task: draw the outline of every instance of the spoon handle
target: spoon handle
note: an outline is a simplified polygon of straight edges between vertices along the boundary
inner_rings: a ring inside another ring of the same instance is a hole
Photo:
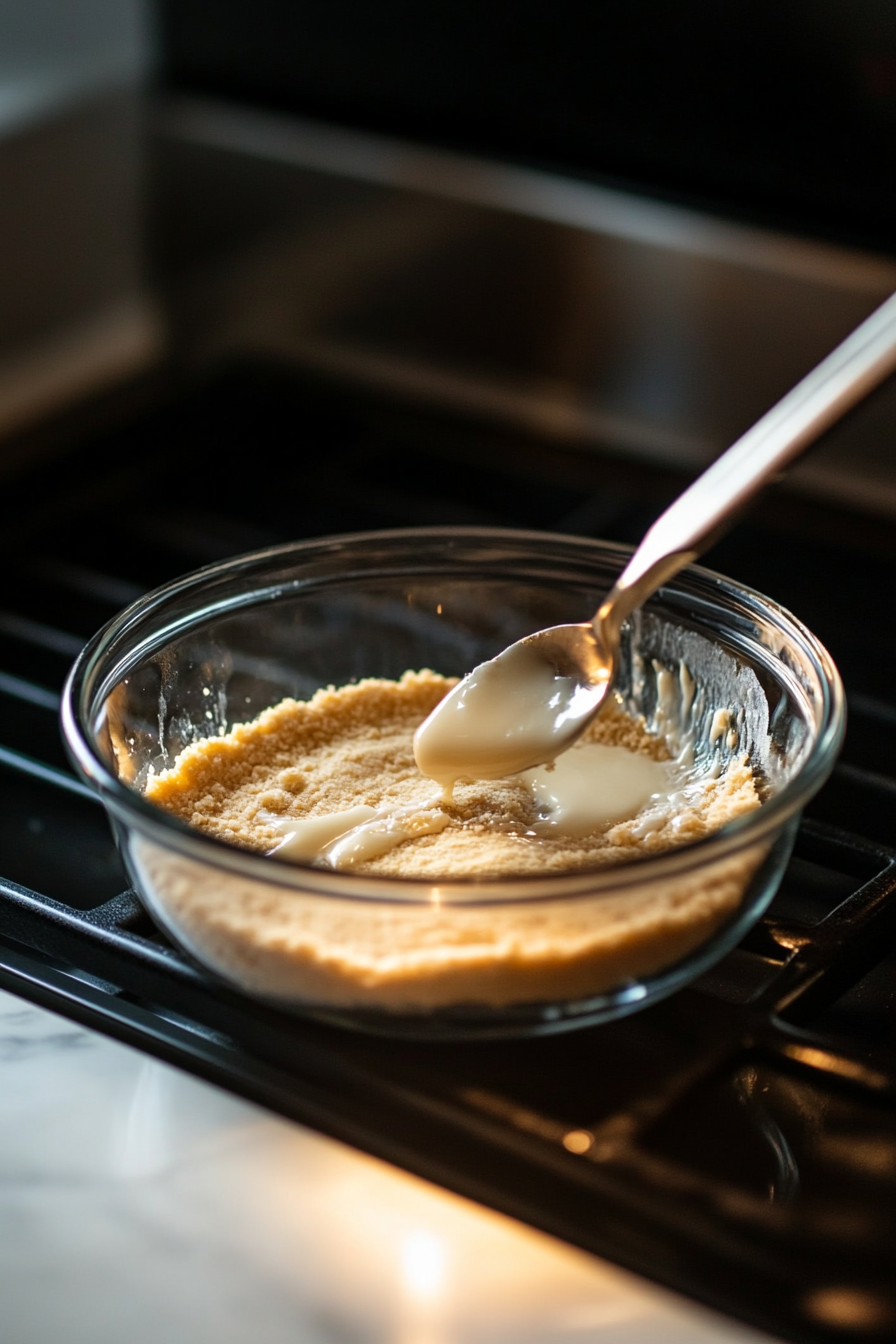
[[[625,617],[716,539],[739,508],[769,480],[896,368],[896,293],[889,298],[690,485],[652,525],[594,618],[596,633],[615,634]]]

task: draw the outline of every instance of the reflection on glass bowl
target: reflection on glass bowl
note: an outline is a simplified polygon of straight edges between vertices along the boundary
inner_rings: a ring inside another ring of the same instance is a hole
[[[732,947],[770,901],[787,861],[800,810],[829,774],[844,732],[843,692],[835,666],[813,635],[773,601],[695,566],[660,591],[627,627],[618,688],[629,711],[655,719],[661,673],[686,669],[695,684],[694,749],[725,769],[727,753],[747,754],[763,803],[697,843],[614,867],[546,875],[435,881],[382,877],[277,862],[196,831],[143,796],[147,771],[167,766],[189,742],[248,720],[288,696],[305,700],[319,688],[371,676],[399,678],[406,669],[427,667],[458,676],[530,631],[586,618],[626,561],[627,549],[600,542],[495,529],[441,528],[329,538],[269,550],[206,568],[147,595],[111,622],[87,647],[70,674],[63,706],[64,733],[73,762],[105,802],[130,875],[153,917],[193,958],[246,992],[361,1029],[430,1036],[498,1035],[557,1030],[619,1016],[654,1001],[694,978]],[[719,742],[718,708],[736,715],[738,732]]]

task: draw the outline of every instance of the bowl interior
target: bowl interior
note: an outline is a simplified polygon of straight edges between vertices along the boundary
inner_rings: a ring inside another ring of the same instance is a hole
[[[787,861],[799,809],[829,773],[843,733],[842,688],[830,658],[810,633],[776,604],[703,569],[689,568],[631,619],[624,634],[616,688],[632,712],[672,734],[700,769],[722,772],[727,760],[747,754],[765,804],[697,844],[611,868],[532,877],[421,882],[273,863],[190,829],[140,796],[147,772],[167,767],[187,744],[251,719],[287,696],[305,699],[321,687],[426,668],[457,677],[536,629],[588,619],[629,558],[625,548],[571,538],[480,529],[423,529],[322,540],[243,557],[189,576],[139,601],[101,631],[74,666],[62,716],[72,758],[106,801],[135,884],[162,927],[197,960],[245,990],[364,1030],[467,1037],[562,1030],[631,1012],[689,981],[733,946],[770,901]],[[381,948],[392,966],[396,944],[416,952],[433,942],[464,945],[463,929],[512,949],[522,919],[553,928],[562,941],[568,919],[588,937],[581,982],[534,983],[528,971],[493,1001],[480,984],[461,993],[453,983],[393,1003],[367,1002],[356,983],[321,986],[290,958],[269,967],[245,933],[246,908],[268,911],[256,932],[284,948],[277,920],[319,930],[332,928],[341,957],[348,920],[349,947]],[[598,946],[609,917],[601,903],[641,901],[656,914],[655,898],[701,902],[712,892],[709,923],[687,928],[680,956],[670,955],[668,941],[612,977]],[[233,909],[237,930],[224,948],[218,936]]]
[[[622,548],[552,538],[500,539],[500,545],[430,534],[356,539],[334,557],[303,547],[214,568],[138,604],[102,640],[83,688],[92,745],[115,779],[139,789],[149,769],[166,768],[186,744],[250,719],[288,695],[303,700],[321,686],[344,684],[368,676],[397,678],[409,667],[459,676],[529,632],[589,617],[626,559]],[[714,753],[719,760],[746,752],[766,797],[779,792],[801,772],[831,714],[831,674],[812,638],[774,604],[696,568],[662,591],[628,624],[616,686],[632,712],[654,722],[662,695],[673,694],[678,717],[690,716],[695,754]],[[728,711],[734,732],[713,735],[719,709]]]

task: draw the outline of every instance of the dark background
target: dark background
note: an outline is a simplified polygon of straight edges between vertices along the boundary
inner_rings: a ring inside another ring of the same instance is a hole
[[[896,10],[890,0],[655,0],[480,0],[162,0],[159,13],[163,81],[167,86],[238,99],[471,151],[549,167],[699,205],[738,217],[896,251]]]

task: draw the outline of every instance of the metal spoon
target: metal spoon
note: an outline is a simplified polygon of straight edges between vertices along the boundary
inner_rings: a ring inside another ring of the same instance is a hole
[[[896,298],[894,294],[691,484],[649,529],[621,575],[589,623],[557,626],[526,637],[464,678],[417,730],[415,752],[419,768],[449,788],[457,778],[497,778],[549,761],[572,745],[594,717],[614,683],[622,622],[658,589],[720,536],[741,507],[767,482],[896,368]]]

